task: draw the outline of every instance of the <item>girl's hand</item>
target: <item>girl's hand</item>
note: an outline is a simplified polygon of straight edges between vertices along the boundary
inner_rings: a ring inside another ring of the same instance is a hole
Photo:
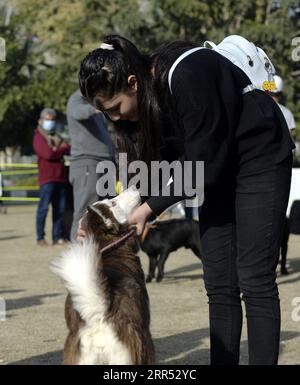
[[[149,218],[152,213],[152,211],[148,204],[145,202],[140,206],[136,209],[134,211],[131,215],[128,220],[128,224],[135,225],[137,229],[137,235],[140,236],[143,232],[147,219]]]

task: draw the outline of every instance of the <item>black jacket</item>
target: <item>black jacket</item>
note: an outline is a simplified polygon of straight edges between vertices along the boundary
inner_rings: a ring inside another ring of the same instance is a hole
[[[204,161],[204,179],[205,195],[209,194],[209,189],[221,184],[225,179],[225,175],[234,175],[238,172],[254,172],[279,162],[288,156],[294,147],[286,122],[278,106],[269,95],[258,89],[242,95],[242,89],[251,83],[247,75],[231,62],[221,55],[208,49],[202,49],[189,55],[180,62],[175,69],[172,76],[172,101],[177,115],[179,131],[177,136],[184,141],[184,154],[181,160]],[[146,200],[156,216],[173,204],[185,198],[180,197],[172,195],[170,196],[152,196]]]

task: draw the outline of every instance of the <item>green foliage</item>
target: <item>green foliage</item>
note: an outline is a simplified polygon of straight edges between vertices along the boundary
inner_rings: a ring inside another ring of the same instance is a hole
[[[6,39],[7,51],[7,62],[0,62],[0,147],[8,145],[21,145],[24,153],[30,152],[33,129],[35,128],[40,109],[46,106],[53,107],[64,113],[68,97],[77,87],[77,74],[80,61],[86,53],[98,46],[103,35],[114,32],[124,35],[135,42],[141,50],[146,52],[156,47],[163,42],[178,39],[194,40],[202,43],[206,39],[218,42],[229,34],[241,34],[266,50],[286,84],[286,103],[300,123],[300,73],[299,62],[292,61],[292,39],[300,34],[300,20],[288,17],[289,8],[295,4],[295,0],[282,0],[280,9],[272,9],[273,2],[268,0],[218,0],[214,1],[204,0],[113,0],[109,1],[97,0],[52,0],[41,4],[41,0],[7,0],[7,4],[12,5],[14,12],[9,23],[5,23],[6,9],[0,9],[0,36]]]

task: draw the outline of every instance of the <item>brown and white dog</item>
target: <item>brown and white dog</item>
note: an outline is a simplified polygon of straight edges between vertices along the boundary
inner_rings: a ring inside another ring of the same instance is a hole
[[[89,207],[82,221],[82,226],[86,233],[86,238],[83,243],[74,244],[52,263],[51,269],[62,278],[68,291],[65,307],[65,317],[69,332],[64,349],[64,364],[75,364],[142,365],[154,363],[154,348],[150,331],[150,310],[144,275],[139,258],[135,254],[136,250],[136,242],[133,237],[127,222],[128,217],[140,203],[140,197],[138,191],[134,188],[129,188],[117,197],[100,201]]]

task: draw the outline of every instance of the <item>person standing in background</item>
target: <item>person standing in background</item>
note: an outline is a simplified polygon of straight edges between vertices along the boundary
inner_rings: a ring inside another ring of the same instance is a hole
[[[292,112],[286,107],[283,104],[279,103],[282,99],[283,95],[284,85],[283,79],[279,76],[275,74],[274,78],[276,89],[272,92],[269,93],[273,99],[279,106],[284,116],[289,130],[292,137],[293,137],[293,133],[296,128],[296,124]],[[286,265],[287,259],[288,244],[290,231],[290,218],[287,216],[284,225],[283,236],[281,246],[281,259],[280,264],[281,274],[286,276],[289,272]]]
[[[41,112],[37,128],[34,133],[33,146],[34,150],[37,155],[38,169],[38,179],[40,187],[40,199],[37,212],[36,224],[37,236],[37,244],[41,246],[49,245],[45,239],[45,223],[49,205],[52,204],[53,222],[52,237],[53,245],[61,245],[65,244],[63,237],[63,229],[62,220],[65,207],[65,196],[67,177],[66,169],[63,157],[70,152],[70,145],[64,142],[60,136],[56,132],[56,121],[57,115],[55,109],[44,108]]]
[[[289,109],[280,103],[278,102],[282,100],[284,84],[283,81],[281,77],[277,75],[274,76],[275,85],[276,87],[274,91],[270,93],[272,97],[276,102],[280,108],[285,118],[286,122],[291,134],[292,134],[293,130],[295,130],[296,126],[293,114],[292,113]]]
[[[114,146],[107,128],[106,120],[103,114],[88,103],[78,90],[70,96],[67,105],[67,117],[70,139],[71,137],[71,147],[70,170],[69,180],[73,187],[74,205],[74,211],[71,232],[71,241],[75,241],[77,231],[78,223],[84,212],[87,206],[100,199],[96,191],[96,186],[99,176],[96,172],[97,165],[101,160],[114,160]]]

